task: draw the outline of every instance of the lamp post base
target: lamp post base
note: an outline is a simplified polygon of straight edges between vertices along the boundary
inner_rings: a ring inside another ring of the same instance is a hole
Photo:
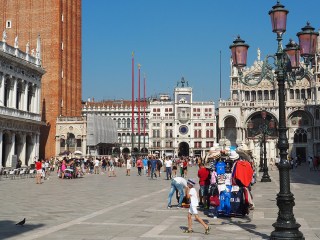
[[[270,175],[269,177],[268,171],[268,167],[264,167],[263,170],[263,175],[261,179],[261,182],[271,182]]]
[[[269,176],[265,176],[263,175],[261,179],[261,182],[271,182],[271,180]]]
[[[279,224],[274,222],[273,227],[275,227],[275,230],[271,233],[270,240],[305,240],[305,239],[302,232],[301,233],[298,229],[300,226],[301,225],[296,223],[294,224],[290,224],[292,225],[288,228],[285,226],[279,226]]]

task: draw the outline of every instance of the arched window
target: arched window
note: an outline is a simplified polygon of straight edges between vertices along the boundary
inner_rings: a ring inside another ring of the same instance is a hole
[[[303,129],[299,128],[300,129],[296,129],[294,135],[294,143],[307,143],[307,131]]]
[[[130,128],[130,118],[127,118],[127,128]]]
[[[121,128],[121,119],[120,118],[117,120],[118,124],[118,128]]]
[[[194,138],[197,138],[198,137],[197,130],[194,130]]]

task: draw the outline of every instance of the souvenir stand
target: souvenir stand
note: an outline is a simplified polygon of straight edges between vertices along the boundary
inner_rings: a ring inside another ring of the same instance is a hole
[[[219,194],[220,204],[217,209],[219,216],[225,216],[230,217],[235,216],[240,217],[244,216],[249,213],[249,208],[252,203],[252,198],[248,188],[250,186],[253,173],[249,159],[243,159],[243,151],[240,150],[228,152],[226,151],[221,151],[221,157],[216,161],[215,166],[216,171],[217,175],[217,183]],[[246,157],[250,156],[247,153]],[[241,157],[240,157],[239,153],[241,153]]]

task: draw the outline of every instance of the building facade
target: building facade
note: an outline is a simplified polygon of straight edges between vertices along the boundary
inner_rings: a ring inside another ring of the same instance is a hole
[[[134,130],[132,133],[132,102],[125,100],[105,101],[99,102],[89,101],[84,104],[82,111],[83,115],[94,114],[111,118],[116,121],[119,147],[114,147],[113,154],[146,154],[150,153],[157,154],[161,156],[205,156],[205,152],[216,143],[216,125],[213,102],[199,102],[193,101],[193,93],[187,82],[182,78],[174,89],[173,101],[168,94],[161,94],[156,97],[152,97],[147,100],[135,101],[134,106]]]
[[[8,37],[8,43],[14,45],[14,39],[19,37],[19,45],[30,49],[31,54],[34,53],[36,48],[35,43],[39,34],[42,40],[41,49],[42,67],[46,69],[46,73],[42,80],[41,105],[40,110],[41,114],[41,118],[46,124],[41,127],[41,137],[40,156],[48,158],[55,154],[56,132],[56,121],[58,116],[81,116],[81,97],[82,91],[81,86],[81,0],[68,1],[62,0],[52,0],[40,1],[26,0],[22,1],[18,0],[0,0],[1,7],[0,14],[0,26],[5,29]]]
[[[149,112],[150,114],[149,103],[145,100],[135,101],[134,106],[134,130],[132,133],[132,102],[127,100],[112,100],[97,102],[89,99],[83,106],[82,111],[83,116],[93,115],[102,116],[113,119],[116,123],[117,133],[117,146],[114,146],[111,154],[120,155],[124,153],[130,154],[139,152],[139,150],[143,152],[148,152],[149,142]],[[138,127],[140,123],[140,133]]]
[[[193,100],[193,92],[187,81],[182,76],[182,78],[174,89],[173,100],[171,100],[169,96],[164,94],[157,99],[151,99],[150,104],[149,129],[149,151],[152,153],[156,153],[162,156],[199,156],[204,157],[206,153],[216,142],[216,124],[214,103],[209,101],[207,102],[198,102]]]
[[[34,163],[34,160],[39,157],[40,128],[42,125],[40,111],[41,83],[42,76],[45,72],[41,65],[40,38],[36,39],[37,51],[35,55],[30,55],[28,51],[24,52],[19,49],[17,37],[15,41],[14,47],[7,44],[8,36],[4,30],[0,44],[0,156],[1,160],[0,163],[2,167],[15,167],[17,161],[21,160],[23,166],[27,166]]]
[[[236,68],[232,67],[232,62],[230,62],[230,100],[221,100],[219,103],[219,119],[220,143],[235,146],[246,143],[252,151],[258,163],[259,162],[262,145],[262,133],[261,129],[266,123],[267,129],[266,136],[267,160],[274,159],[278,154],[277,144],[278,138],[276,129],[279,118],[278,86],[276,81],[270,81],[275,76],[266,76],[258,85],[250,86],[244,85],[239,79],[239,75]],[[285,87],[286,105],[286,120],[288,129],[287,134],[289,144],[288,157],[292,158],[299,157],[303,160],[306,160],[308,156],[320,156],[320,74],[320,60],[319,53],[320,48],[318,46],[318,53],[316,54],[314,64],[307,74],[302,79],[297,81],[291,86],[287,82]],[[258,56],[253,65],[244,69],[244,76],[249,76],[255,78],[259,78],[261,74],[263,62],[260,58],[260,51],[258,48]],[[264,119],[261,114],[265,110],[267,114]],[[270,128],[270,122],[273,122],[275,129]]]

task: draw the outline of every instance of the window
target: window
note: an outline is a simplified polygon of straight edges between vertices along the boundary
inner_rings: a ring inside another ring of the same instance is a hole
[[[295,91],[296,95],[296,99],[300,99],[300,92],[297,88]]]
[[[306,130],[300,128],[296,130],[294,136],[294,143],[307,143],[307,134]]]
[[[77,144],[76,142],[77,146],[77,147],[81,147],[82,146],[82,142],[81,139],[76,139]]]
[[[294,90],[292,89],[290,89],[290,99],[294,99]]]
[[[10,29],[12,27],[12,23],[11,20],[7,20],[6,23],[6,28]]]

